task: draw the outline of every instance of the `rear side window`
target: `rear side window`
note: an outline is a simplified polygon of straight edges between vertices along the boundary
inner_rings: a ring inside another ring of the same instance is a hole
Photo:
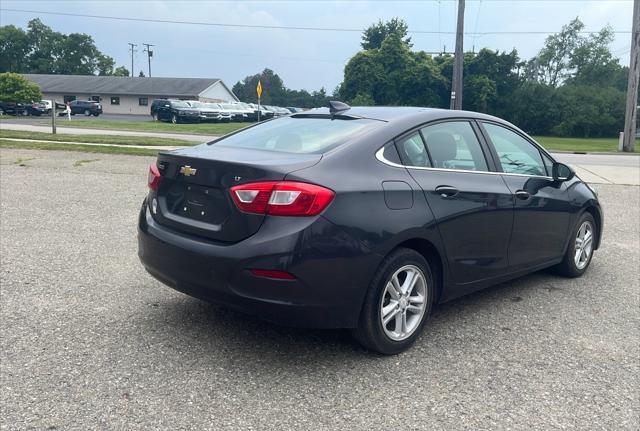
[[[402,162],[397,151],[396,147],[393,143],[389,143],[384,147],[382,155],[384,159],[388,161],[399,165],[403,163]]]
[[[435,168],[482,171],[488,171],[486,160],[480,144],[470,123],[465,121],[451,121],[437,124],[425,127],[421,131],[425,139],[427,147]]]
[[[398,148],[401,154],[401,156],[405,161],[405,165],[409,166],[424,167],[432,167],[422,139],[419,133],[416,133],[407,137],[403,138],[398,141]]]
[[[228,147],[233,147],[292,153],[321,153],[346,142],[350,139],[375,128],[382,122],[376,120],[362,119],[347,120],[343,119],[317,118],[300,118],[284,117],[279,119],[266,122],[246,129],[217,141],[213,144]]]
[[[483,123],[484,126],[497,153],[504,172],[509,173],[542,176],[546,176],[547,174],[540,152],[537,147],[521,136],[514,132],[504,127],[489,123]]]

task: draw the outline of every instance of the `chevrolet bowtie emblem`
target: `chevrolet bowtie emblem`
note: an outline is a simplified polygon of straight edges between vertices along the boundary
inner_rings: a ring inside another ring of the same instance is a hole
[[[192,168],[188,165],[181,167],[179,172],[185,176],[188,176],[195,175],[197,171],[197,169]]]

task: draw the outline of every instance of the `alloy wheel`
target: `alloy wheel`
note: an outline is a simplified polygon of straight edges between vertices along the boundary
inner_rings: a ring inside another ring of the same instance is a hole
[[[420,325],[424,317],[427,303],[427,289],[426,278],[419,267],[412,265],[406,265],[397,270],[390,278],[387,283],[380,304],[380,318],[384,332],[391,339],[395,341],[401,341],[410,337]]]
[[[574,262],[577,268],[581,270],[585,268],[589,261],[593,250],[593,225],[588,221],[584,221],[578,230],[575,241],[575,249]]]

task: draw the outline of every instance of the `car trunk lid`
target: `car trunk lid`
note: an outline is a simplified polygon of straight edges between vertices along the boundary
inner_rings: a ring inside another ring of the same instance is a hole
[[[257,232],[264,219],[265,215],[243,213],[236,206],[229,192],[230,187],[250,182],[283,180],[288,173],[314,165],[322,158],[321,154],[297,154],[240,148],[234,148],[212,145],[202,145],[166,153],[159,153],[157,166],[161,176],[161,180],[157,191],[153,197],[157,198],[156,210],[152,215],[158,223],[179,231],[223,242],[231,243],[240,241]]]

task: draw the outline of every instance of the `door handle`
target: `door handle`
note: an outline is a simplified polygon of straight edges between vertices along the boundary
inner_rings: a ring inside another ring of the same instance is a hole
[[[515,192],[515,195],[518,199],[525,200],[529,199],[531,196],[531,194],[526,191],[523,190],[519,190]]]
[[[453,197],[459,193],[458,189],[452,186],[444,185],[442,185],[435,188],[435,192],[437,193],[443,198]]]

